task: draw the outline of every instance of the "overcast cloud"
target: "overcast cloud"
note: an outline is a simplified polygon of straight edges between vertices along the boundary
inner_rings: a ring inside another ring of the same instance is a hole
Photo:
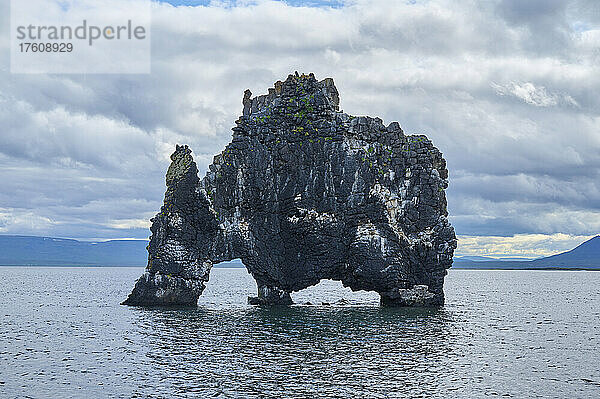
[[[449,211],[460,240],[458,254],[541,256],[565,250],[600,231],[600,2],[592,0],[428,1],[363,0],[324,2],[335,7],[315,7],[319,2],[242,1],[190,7],[160,3],[154,4],[152,34],[152,75],[18,75],[9,73],[8,1],[0,2],[3,34],[0,43],[0,233],[99,239],[148,236],[149,218],[160,208],[164,191],[164,175],[175,143],[187,143],[192,147],[202,175],[215,154],[231,139],[231,128],[241,111],[242,92],[249,87],[254,94],[265,93],[274,82],[294,72],[314,72],[318,78],[333,77],[341,96],[341,108],[350,114],[380,116],[387,123],[398,120],[406,133],[425,133],[445,155],[450,172]]]

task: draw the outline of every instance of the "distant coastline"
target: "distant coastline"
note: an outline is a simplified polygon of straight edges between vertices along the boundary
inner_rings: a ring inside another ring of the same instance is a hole
[[[573,268],[561,267],[533,268],[499,267],[470,267],[454,266],[449,270],[483,270],[481,271],[492,270],[521,271],[577,271],[600,272],[600,268],[581,268],[571,267]],[[0,267],[21,267],[42,268],[46,267],[51,268],[91,268],[95,267],[104,268],[145,268],[147,265],[129,265],[125,266],[121,265],[109,265],[87,264],[55,264],[51,265],[39,264],[0,264]],[[213,265],[213,268],[238,269],[245,269],[244,265],[240,263],[226,262]]]
[[[504,270],[517,271],[521,270],[524,271],[600,271],[600,268],[591,268],[569,267],[536,267],[522,268],[510,266],[506,267],[483,267],[485,266],[477,267],[454,266],[450,269],[463,270]]]
[[[145,267],[147,262],[147,240],[114,240],[98,242],[90,242],[49,237],[6,235],[0,235],[0,266],[10,267],[14,266],[43,267]],[[501,259],[479,256],[455,257],[452,269],[471,270],[534,270],[557,271],[565,270],[572,271],[600,271],[600,236],[596,236],[569,251],[547,257],[531,260],[521,260],[517,257]],[[218,268],[245,268],[240,259],[213,265]]]

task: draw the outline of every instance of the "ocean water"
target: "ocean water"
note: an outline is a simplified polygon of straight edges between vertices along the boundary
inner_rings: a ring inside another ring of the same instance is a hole
[[[437,310],[379,308],[377,294],[345,290],[339,283],[328,281],[293,295],[295,302],[314,304],[264,310],[246,305],[246,296],[255,294],[256,286],[244,269],[215,269],[197,309],[144,309],[119,306],[143,270],[139,268],[74,268],[2,267],[0,275],[0,398],[433,398],[472,398],[495,397],[532,398],[600,398],[600,272],[450,270],[445,286],[447,305]]]

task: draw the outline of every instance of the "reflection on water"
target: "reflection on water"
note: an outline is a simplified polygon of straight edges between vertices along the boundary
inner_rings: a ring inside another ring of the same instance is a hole
[[[127,294],[140,269],[98,268],[0,268],[0,291],[5,299],[0,307],[0,397],[115,397],[164,398],[179,397],[264,398],[308,398],[485,397],[495,395],[509,397],[600,397],[600,372],[597,366],[600,335],[600,273],[562,272],[451,271],[446,283],[447,305],[439,310],[379,308],[377,295],[363,292],[353,293],[330,281],[293,295],[297,303],[332,304],[261,309],[245,305],[246,297],[257,289],[250,276],[241,269],[215,269],[197,309],[131,308],[117,305]]]
[[[326,281],[294,295],[295,302],[330,303],[330,306],[308,306],[278,307],[266,309],[244,306],[247,294],[255,292],[256,286],[246,273],[216,269],[217,274],[202,297],[197,310],[140,310],[138,323],[143,326],[140,331],[150,343],[149,354],[155,366],[171,375],[185,375],[200,384],[200,389],[205,395],[231,397],[255,397],[266,394],[276,397],[296,396],[301,397],[344,397],[357,396],[386,397],[416,389],[414,384],[440,385],[436,372],[412,381],[411,374],[419,370],[433,370],[442,368],[450,350],[446,340],[450,332],[445,328],[452,315],[443,310],[379,308],[377,294],[363,292],[353,293],[338,282]],[[176,382],[170,387],[183,395],[190,385],[178,386]],[[149,393],[141,390],[142,397]]]
[[[170,388],[182,394],[196,383],[199,390],[210,396],[251,397],[266,393],[275,397],[287,397],[293,392],[300,397],[330,396],[335,397],[363,396],[367,391],[371,397],[385,397],[395,392],[408,392],[421,383],[436,387],[441,383],[438,371],[444,367],[451,349],[448,344],[448,332],[449,315],[443,311],[392,310],[373,307],[353,308],[321,308],[297,307],[293,308],[222,310],[200,309],[196,311],[177,310],[141,311],[138,320],[140,331],[149,345],[147,356],[151,359],[152,367],[163,371],[173,382]],[[190,379],[191,384],[179,385],[180,378]],[[151,392],[141,389],[140,393],[143,397]],[[418,380],[415,373],[422,373]]]

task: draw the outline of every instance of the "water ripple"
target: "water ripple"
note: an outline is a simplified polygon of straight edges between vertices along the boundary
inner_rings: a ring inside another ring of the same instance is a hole
[[[0,268],[0,293],[4,299],[0,309],[0,397],[67,398],[94,397],[129,398],[403,398],[555,397],[600,398],[600,311],[600,273],[564,272],[451,271],[446,283],[447,305],[437,310],[379,308],[377,296],[370,293],[353,293],[334,282],[326,282],[294,295],[296,303],[327,304],[261,309],[245,305],[246,296],[255,292],[254,281],[241,269],[215,269],[197,309],[140,309],[117,305],[128,294],[140,268]]]

